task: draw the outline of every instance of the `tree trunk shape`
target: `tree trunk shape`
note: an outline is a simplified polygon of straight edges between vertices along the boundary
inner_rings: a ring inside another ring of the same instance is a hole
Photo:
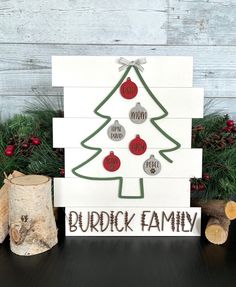
[[[216,217],[210,217],[208,221],[207,226],[205,230],[205,235],[208,240],[212,243],[220,245],[221,244],[225,243],[228,237],[228,233],[229,229],[230,221],[228,218],[224,217],[214,218]]]
[[[49,177],[38,175],[29,175],[11,179],[11,186],[9,192],[9,224],[10,228],[9,232],[10,236],[10,243],[11,251],[19,255],[28,256],[38,254],[47,251],[57,244],[57,230],[52,205],[51,184],[51,180]]]
[[[119,185],[119,198],[133,199],[137,198],[136,199],[144,198],[144,189],[143,178],[135,179],[137,178],[122,178],[122,179]]]
[[[226,217],[230,220],[236,219],[236,202],[232,201],[216,200],[212,200],[204,201],[202,200],[192,201],[192,206],[198,206],[202,208],[202,212],[209,216],[217,217]]]

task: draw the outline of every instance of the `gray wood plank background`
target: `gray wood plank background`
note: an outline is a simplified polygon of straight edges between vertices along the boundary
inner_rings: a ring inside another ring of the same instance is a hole
[[[236,0],[161,0],[157,1],[145,0],[132,0],[128,2],[120,0],[113,1],[105,0],[100,1],[92,0],[66,0],[62,1],[54,0],[29,1],[19,0],[0,0],[0,119],[5,119],[25,109],[28,103],[41,96],[50,96],[55,103],[63,93],[62,88],[51,88],[51,55],[185,55],[194,57],[194,87],[205,87],[205,96],[206,102],[211,101],[210,111],[220,110],[231,115],[236,118]]]

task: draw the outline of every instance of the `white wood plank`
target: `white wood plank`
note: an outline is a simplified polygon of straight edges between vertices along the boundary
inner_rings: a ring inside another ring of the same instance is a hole
[[[119,57],[106,56],[102,57],[92,56],[52,56],[52,85],[55,86],[74,87],[72,86],[81,87],[114,87],[121,77],[124,72],[119,72],[119,68],[121,65],[117,63]],[[176,57],[146,57],[147,63],[143,65],[144,67],[144,71],[142,75],[148,82],[149,87],[192,87],[193,67],[193,61],[192,57]],[[132,69],[129,74],[134,81],[139,82],[135,71]],[[135,57],[123,56],[131,61],[144,56],[137,56]]]
[[[169,13],[168,36],[168,44],[171,45],[224,45],[236,45],[236,4],[235,0],[207,0],[203,1],[195,0],[188,1],[184,0],[169,0]]]
[[[166,44],[167,36],[167,4],[165,0],[153,1],[144,0],[141,2],[133,1],[128,4],[121,0],[117,0],[116,2],[105,0],[97,2],[96,0],[64,1],[51,0],[32,1],[31,2],[11,0],[13,1],[1,1],[1,23],[0,38],[2,42],[37,43],[75,43],[79,44],[90,43],[99,43],[110,44],[114,43],[135,44],[149,43],[152,44]]]
[[[235,79],[236,75],[236,47],[232,46],[211,47],[199,46],[195,47],[179,46],[168,47],[156,46],[123,46],[75,45],[25,45],[10,44],[6,45],[0,45],[0,54],[1,58],[0,65],[0,111],[3,117],[6,118],[24,110],[26,102],[32,102],[38,97],[48,95],[50,96],[63,95],[63,88],[51,87],[51,55],[61,55],[65,54],[70,55],[117,55],[121,54],[126,55],[178,55],[185,56],[192,55],[194,59],[194,80],[193,85],[196,87],[204,87],[206,99],[210,98],[216,98],[211,109],[227,109],[228,113],[235,112],[236,106],[236,83]],[[52,97],[52,100],[56,101],[56,97]]]
[[[201,230],[201,208],[147,208],[111,208],[113,209],[105,208],[83,208],[66,208],[66,235],[69,236],[200,236]],[[111,218],[111,216],[113,216],[114,224]]]
[[[157,207],[190,207],[190,183],[189,179],[182,179],[178,178],[174,179],[169,178],[168,180],[161,178],[157,179],[149,178],[144,179],[144,199],[123,199],[118,197],[118,181],[97,181],[95,185],[93,181],[80,178],[70,178],[54,178],[54,206],[59,207],[87,207],[91,206],[98,207],[127,207],[134,206],[139,207],[143,206],[150,207],[154,206]]]
[[[113,149],[118,148],[127,148],[131,140],[138,134],[145,140],[149,148],[170,148],[174,145],[160,133],[152,124],[149,119],[141,125],[134,124],[128,119],[119,119],[119,123],[125,126],[126,134],[123,140],[119,141],[114,141],[109,138],[107,132],[109,126],[113,124],[114,119],[95,136],[87,142],[88,145],[103,148]],[[106,120],[99,118],[53,118],[53,147],[64,147],[68,148],[81,147],[80,143],[102,125]],[[158,121],[158,125],[166,132],[174,138],[180,143],[182,148],[191,148],[192,123],[191,119],[165,119]]]
[[[159,101],[168,111],[168,118],[200,118],[203,116],[204,102],[204,91],[200,88],[152,88],[153,93]],[[74,87],[70,88],[66,87],[64,90],[64,117],[94,117],[95,115],[93,111],[98,104],[109,94],[110,90],[109,88],[98,88],[94,89],[86,88],[80,88]],[[143,87],[140,87],[137,96],[133,99],[128,101],[122,98],[119,92],[114,94],[110,100],[100,109],[101,113],[112,116],[114,118],[123,118],[125,113],[128,115],[132,107],[139,101],[147,110],[148,106],[148,118],[156,117],[157,113],[161,111],[154,102]],[[111,115],[111,110],[112,106],[119,107],[121,108],[113,110]],[[86,97],[86,101],[80,100]],[[177,110],[176,108],[177,103],[179,108]]]
[[[131,46],[113,45],[109,46],[97,45],[29,45],[6,44],[8,45],[0,45],[0,55],[1,59],[0,64],[0,95],[17,96],[63,95],[63,89],[51,86],[51,55],[102,55],[106,56],[111,55],[128,55],[132,56],[139,55],[153,56],[157,55],[164,56],[193,56],[194,64],[194,75],[193,87],[204,87],[206,97],[227,97],[236,97],[236,83],[235,79],[236,75],[236,46],[175,46]],[[12,109],[18,108],[13,103]]]
[[[4,120],[11,117],[15,114],[24,112],[25,108],[30,106],[31,103],[35,103],[36,100],[37,102],[38,97],[36,96],[0,96],[0,120]],[[220,112],[223,114],[227,113],[231,116],[232,116],[236,119],[235,113],[236,109],[236,98],[205,98],[205,103],[209,102],[210,101],[211,102],[210,107],[211,105],[210,112],[218,111],[216,112]],[[61,96],[49,96],[50,100],[51,101],[57,106],[58,99],[61,99]],[[209,113],[209,109],[208,108],[205,112],[205,113]]]
[[[152,153],[160,161],[162,168],[160,173],[152,177],[159,178],[174,178],[178,177],[189,178],[196,177],[198,178],[202,176],[202,149],[181,149],[168,153],[168,156],[173,160],[173,164],[168,162],[160,156],[157,149],[150,149],[148,148],[145,153],[139,156],[135,156],[127,149],[115,149],[114,152],[121,160],[121,167],[115,172],[109,172],[104,169],[103,164],[104,158],[110,153],[111,149],[103,149],[99,155],[87,164],[80,168],[78,171],[82,175],[94,177],[109,177],[120,176],[128,178],[145,178],[150,177],[143,171],[143,164],[150,156]],[[71,171],[71,170],[91,157],[96,152],[83,148],[65,148],[65,171],[67,177],[75,177]]]

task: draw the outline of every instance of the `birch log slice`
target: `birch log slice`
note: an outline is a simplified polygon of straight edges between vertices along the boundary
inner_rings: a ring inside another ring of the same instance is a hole
[[[10,243],[11,251],[19,255],[28,256],[38,254],[47,251],[57,244],[57,230],[53,212],[51,190],[51,180],[49,177],[38,175],[27,175],[20,177],[11,179],[11,184],[9,192],[9,224],[10,228],[9,232],[10,236]]]
[[[6,237],[8,233],[8,186],[6,182],[0,190],[0,243],[2,243]]]
[[[228,237],[228,236],[230,221],[228,218],[224,217],[214,218],[215,217],[210,217],[207,224],[205,231],[205,235],[208,240],[212,243],[220,245],[221,244],[225,243]]]
[[[12,178],[21,176],[25,175],[20,172],[16,171],[13,172],[13,173],[9,175],[7,179],[4,180],[4,184],[2,188],[0,190],[0,243],[2,243],[6,237],[8,233],[9,214],[8,207],[8,195],[10,186],[9,182]]]

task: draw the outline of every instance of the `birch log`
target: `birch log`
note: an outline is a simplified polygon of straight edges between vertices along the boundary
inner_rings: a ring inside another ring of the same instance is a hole
[[[206,200],[208,201],[200,200],[196,200],[192,201],[191,205],[193,206],[200,207],[202,208],[202,212],[209,216],[212,216],[217,218],[220,217],[225,217],[229,219],[229,220],[233,220],[236,219],[236,202],[234,201],[216,200],[212,199],[214,200]]]
[[[9,193],[9,224],[10,228],[9,232],[10,236],[10,245],[11,251],[19,255],[28,256],[38,254],[47,251],[57,244],[57,230],[53,212],[51,190],[51,180],[49,177],[38,175],[29,175],[16,178],[10,180],[11,185]]]
[[[225,243],[228,237],[229,228],[230,224],[230,220],[228,218],[224,217],[220,217],[216,218],[214,217],[210,217],[207,224],[205,231],[205,235],[208,240],[212,243],[220,245],[221,244]]]
[[[9,175],[4,184],[0,190],[0,243],[2,243],[5,239],[8,233],[8,220],[9,222],[8,213],[8,196],[9,186],[10,188],[9,180],[13,178],[14,177],[18,177],[23,175],[23,174],[17,171],[14,171],[13,173]]]

